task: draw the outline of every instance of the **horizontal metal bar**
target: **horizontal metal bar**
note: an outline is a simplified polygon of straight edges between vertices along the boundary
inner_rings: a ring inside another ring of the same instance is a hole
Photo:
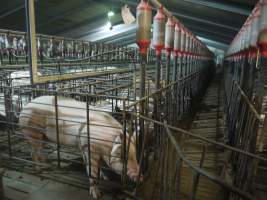
[[[167,126],[172,130],[177,131],[177,133],[179,133],[187,135],[201,140],[214,145],[217,146],[219,146],[232,151],[245,155],[263,162],[267,162],[267,159],[263,157],[261,157],[255,154],[248,152],[242,150],[231,146],[229,145],[205,138],[193,133],[180,128],[169,125]],[[144,116],[139,115],[132,113],[132,114],[137,116],[138,117],[142,118],[153,123],[160,124],[158,125],[164,126],[164,123],[148,118]]]
[[[250,101],[249,99],[238,83],[239,82],[235,81],[234,82],[240,92],[241,96],[242,96],[249,107],[254,114],[257,119],[261,121],[262,120],[261,116]]]
[[[237,194],[241,197],[248,200],[253,200],[254,198],[254,197],[247,193],[242,191],[236,187],[233,186],[224,181],[223,181],[219,178],[208,173],[199,167],[195,166],[191,161],[187,159],[181,150],[173,135],[172,135],[166,122],[164,122],[164,126],[168,136],[176,151],[179,157],[178,159],[180,159],[184,162],[191,168],[196,172],[201,175],[207,178],[211,181],[221,186],[229,191],[230,191]]]

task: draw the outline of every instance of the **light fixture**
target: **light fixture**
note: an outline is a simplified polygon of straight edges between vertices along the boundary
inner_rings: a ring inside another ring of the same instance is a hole
[[[109,16],[107,17],[111,17],[115,15],[116,14],[112,11],[109,11],[107,15]]]

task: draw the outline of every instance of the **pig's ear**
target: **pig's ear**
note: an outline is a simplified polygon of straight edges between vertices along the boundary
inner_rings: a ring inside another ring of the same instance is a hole
[[[117,136],[113,144],[111,154],[111,159],[115,160],[114,159],[121,156],[120,153],[121,153],[122,145],[122,141],[120,136]]]
[[[131,136],[131,141],[132,141],[135,146],[136,144],[136,139],[137,135],[136,134],[138,133],[134,132],[133,132]]]

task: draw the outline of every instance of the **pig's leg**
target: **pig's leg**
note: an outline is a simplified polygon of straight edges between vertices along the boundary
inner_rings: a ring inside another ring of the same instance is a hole
[[[100,170],[100,178],[104,180],[109,180],[107,176],[106,176],[102,170]]]
[[[100,192],[96,184],[95,178],[96,179],[98,178],[98,174],[100,159],[100,154],[99,154],[95,152],[90,154],[90,162],[89,164],[88,159],[89,161],[88,150],[88,146],[86,145],[82,147],[83,158],[86,165],[87,174],[89,175],[90,173],[90,163],[91,163],[91,177],[89,177],[90,183],[90,194],[94,197],[92,198],[96,199],[100,196]],[[94,149],[94,147],[91,143],[91,149]]]
[[[45,161],[45,159],[43,155],[42,154],[43,143],[42,143],[44,139],[44,135],[38,131],[37,131],[33,129],[27,128],[29,129],[23,129],[22,133],[28,141],[31,146],[31,151],[32,159],[34,162],[41,163]],[[36,165],[36,170],[40,171],[40,166]]]

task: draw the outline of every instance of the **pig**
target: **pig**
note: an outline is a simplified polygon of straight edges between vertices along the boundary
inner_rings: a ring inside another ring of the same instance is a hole
[[[90,155],[91,170],[90,185],[90,193],[94,198],[98,198],[100,196],[100,192],[96,184],[95,180],[97,176],[101,159],[105,161],[107,165],[121,175],[123,168],[123,147],[124,135],[122,129],[122,125],[110,115],[106,113],[93,110],[90,110],[89,120],[90,134],[90,149],[92,153]],[[55,113],[55,96],[42,96],[34,99],[23,108],[19,118],[19,124],[21,127],[21,132],[31,145],[32,151],[32,158],[34,162],[45,162],[45,160],[41,153],[42,147],[41,141],[45,140],[45,139],[53,142],[57,141]],[[88,175],[89,175],[89,163],[87,129],[87,124],[86,103],[59,96],[57,101],[58,105],[58,118],[59,140],[60,144],[76,147],[81,151]],[[134,181],[138,180],[140,169],[136,156],[135,139],[127,134],[126,135],[126,145],[129,150],[127,166],[127,175]]]

